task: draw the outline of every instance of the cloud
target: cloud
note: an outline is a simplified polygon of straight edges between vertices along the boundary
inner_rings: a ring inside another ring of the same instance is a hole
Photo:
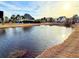
[[[29,2],[29,5],[28,5],[28,2],[25,2],[25,5],[23,5],[24,2],[22,4],[21,1],[12,1],[14,4],[11,4],[10,0],[9,2],[5,2],[4,1],[2,2],[2,1],[0,1],[0,9],[5,11],[6,15],[12,15],[12,14],[25,14],[25,13],[28,13],[31,14],[32,16],[36,18],[42,18],[42,17],[59,17],[59,16],[72,16],[73,14],[75,14],[75,13],[79,13],[78,10],[79,10],[79,4],[78,4],[79,2],[70,2],[70,1],[35,1],[33,2],[31,1]],[[65,3],[69,2],[68,3],[71,3],[72,8],[70,8],[70,10],[67,11],[63,9],[63,7]],[[6,7],[3,7],[1,6],[2,5]],[[15,3],[15,2],[18,2],[18,3]],[[7,12],[7,11],[9,11]],[[20,3],[19,3],[20,2]],[[30,6],[29,6],[30,5]]]
[[[38,13],[40,12],[40,15],[39,13],[38,18],[45,17],[54,17],[65,16],[70,17],[74,15],[75,14],[79,14],[78,9],[79,11],[79,3],[78,5],[79,2],[75,1],[76,2],[66,1],[58,1],[60,2],[52,1],[53,2],[48,1],[46,2],[44,2],[40,3],[39,1],[40,5],[39,3],[40,7]],[[68,10],[64,10],[64,4],[67,4],[65,3],[70,3],[71,6]]]
[[[35,10],[38,10],[38,6],[36,4],[31,5],[30,7],[27,4],[26,7],[20,7],[20,6],[17,6],[17,4],[10,4],[10,1],[7,3],[3,1],[4,2],[0,1],[0,9],[4,11],[4,14],[5,16],[9,16],[10,17],[12,14],[25,14],[25,11],[26,13],[29,12],[30,14],[36,11]],[[18,1],[16,1],[14,2],[13,0],[13,3],[18,2]],[[4,7],[1,6],[2,4]],[[21,4],[23,6],[23,4]],[[33,5],[35,5],[34,7]],[[20,2],[21,2],[21,1]],[[32,3],[31,3],[32,4]],[[33,6],[33,7],[32,6]]]
[[[33,9],[29,7],[26,7],[28,6],[21,8],[23,7],[17,7],[19,6],[13,5],[5,2],[1,2],[0,0],[0,4],[4,5],[5,6],[9,9],[12,10],[17,10],[15,11],[19,10],[17,11],[22,10],[28,10],[29,11]]]

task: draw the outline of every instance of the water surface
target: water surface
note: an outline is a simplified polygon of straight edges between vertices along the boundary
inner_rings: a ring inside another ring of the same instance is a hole
[[[35,26],[27,28],[20,28],[22,27],[12,28],[0,29],[0,57],[7,57],[10,52],[16,49],[25,49],[33,51],[43,51],[47,48],[61,43],[69,36],[72,31],[72,29],[70,28],[55,26],[51,26],[45,25],[47,26],[42,25],[40,26]]]

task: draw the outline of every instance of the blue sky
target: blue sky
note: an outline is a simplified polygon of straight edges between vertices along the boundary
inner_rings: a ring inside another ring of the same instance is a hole
[[[14,15],[18,14],[22,15],[26,13],[30,14],[31,15],[35,18],[48,17],[52,17],[65,16],[70,16],[68,17],[72,16],[72,15],[77,13],[78,15],[79,11],[78,12],[79,8],[79,2],[75,1],[76,2],[66,1],[51,1],[53,2],[49,1],[0,1],[0,10],[4,11],[4,16],[8,16],[9,18],[12,14],[16,14]]]
[[[26,13],[28,13],[35,17],[37,15],[35,13],[38,11],[35,11],[39,9],[39,7],[40,6],[36,5],[36,2],[22,1],[17,1],[19,2],[15,1],[0,1],[0,10],[4,11],[4,15],[9,17],[13,14],[18,14],[22,15]]]

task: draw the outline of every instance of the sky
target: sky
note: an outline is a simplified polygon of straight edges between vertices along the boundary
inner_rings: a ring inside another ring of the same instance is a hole
[[[70,17],[74,15],[75,14],[79,14],[79,1],[0,1],[0,10],[3,11],[4,11],[4,16],[8,16],[9,17],[14,14],[17,15],[17,14],[24,15],[26,13],[30,14],[31,15],[35,18],[38,19],[38,18],[47,17],[55,17],[53,18],[57,17],[62,16]]]

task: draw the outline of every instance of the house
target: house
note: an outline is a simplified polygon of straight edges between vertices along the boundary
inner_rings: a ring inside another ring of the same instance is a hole
[[[62,17],[57,18],[57,22],[61,23],[66,22],[66,17],[64,16],[60,16]]]

